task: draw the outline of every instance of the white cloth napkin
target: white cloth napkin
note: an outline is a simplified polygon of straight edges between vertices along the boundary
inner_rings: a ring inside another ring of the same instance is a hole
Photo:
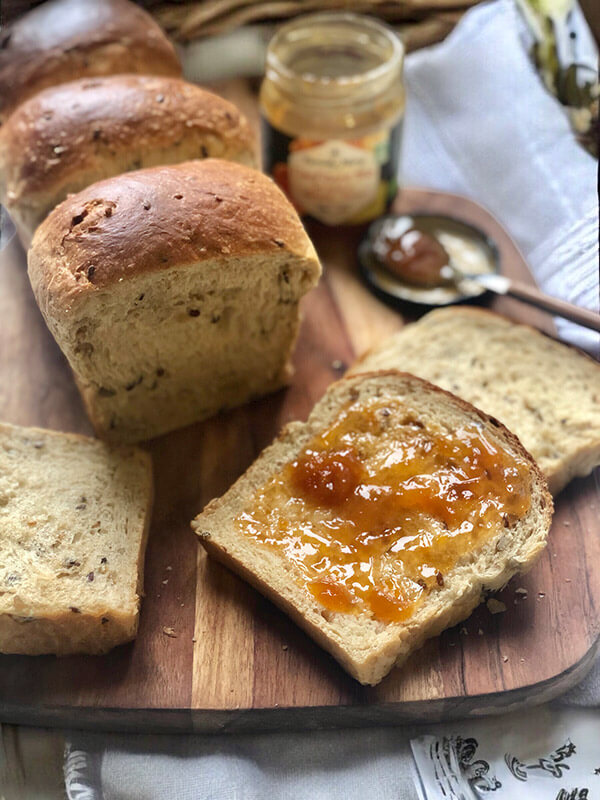
[[[590,747],[600,741],[599,712],[552,708],[499,718],[472,720],[441,726],[209,737],[106,736],[73,732],[69,737],[65,771],[68,795],[71,800],[162,800],[166,799],[315,800],[405,800],[501,796],[477,787],[477,772],[495,776],[504,786],[502,797],[569,800],[600,797],[600,777],[590,769],[600,768],[600,750],[596,747],[596,763],[591,762]],[[466,194],[490,208],[517,241],[543,286],[557,295],[594,307],[598,299],[596,162],[576,144],[562,108],[541,86],[524,50],[522,23],[509,0],[501,0],[472,9],[445,43],[407,57],[406,74],[408,100],[402,173],[406,182]],[[463,785],[459,793],[442,795],[434,775],[441,762],[426,756],[436,742],[438,751],[453,753]],[[574,705],[600,707],[600,666],[589,680],[565,699]],[[572,325],[560,331],[591,348],[597,341]],[[515,779],[503,757],[508,753],[523,765],[528,780]],[[568,737],[578,747],[577,759],[572,753],[555,764]],[[409,742],[412,737],[420,773],[413,776]],[[475,751],[463,744],[468,738],[482,742]],[[548,770],[533,767],[541,758]]]
[[[387,798],[398,800],[416,800],[409,743],[403,729],[364,729],[271,734],[182,737],[114,736],[108,738],[91,734],[73,734],[67,746],[65,769],[68,800],[220,800],[336,800]]]
[[[442,45],[417,52],[407,59],[406,76],[408,103],[401,171],[405,182],[467,195],[489,209],[509,232],[528,261],[539,285],[547,292],[593,310],[598,310],[598,217],[597,162],[575,142],[566,113],[554,97],[543,89],[532,67],[525,46],[525,28],[511,0],[479,6],[465,16],[454,33]],[[578,36],[580,57],[592,66],[598,63],[594,41],[578,7],[574,13],[573,28]],[[593,352],[598,352],[598,334],[557,319],[560,336]]]

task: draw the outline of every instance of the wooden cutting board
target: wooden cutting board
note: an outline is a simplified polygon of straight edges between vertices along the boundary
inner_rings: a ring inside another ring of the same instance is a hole
[[[304,300],[304,318],[295,359],[297,373],[289,390],[149,443],[155,466],[156,500],[146,564],[146,591],[138,640],[103,657],[0,657],[0,721],[127,730],[217,731],[382,723],[503,711],[548,699],[577,683],[590,665],[598,645],[600,597],[599,476],[575,481],[558,499],[549,547],[529,575],[515,578],[499,596],[508,610],[492,616],[484,605],[466,622],[433,640],[375,688],[361,687],[273,605],[221,566],[207,560],[188,523],[209,499],[224,492],[288,420],[306,418],[315,401],[353,358],[408,319],[375,299],[358,279],[354,255],[361,230],[333,231],[315,226],[310,229],[325,266],[321,285]],[[91,433],[68,367],[43,322],[30,291],[22,251],[15,240],[0,257],[0,418],[13,423]],[[514,244],[487,213],[463,198],[406,189],[397,208],[404,210],[446,211],[479,225],[500,244],[503,271],[514,278],[532,280]],[[549,329],[550,318],[512,301],[495,299],[491,306],[514,317]],[[163,629],[172,628],[177,636],[166,635]],[[514,591],[527,588],[527,597]]]

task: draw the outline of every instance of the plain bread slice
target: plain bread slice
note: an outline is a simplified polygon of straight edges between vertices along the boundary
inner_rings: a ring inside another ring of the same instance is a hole
[[[103,653],[116,645],[130,640],[136,635],[143,582],[143,563],[152,499],[152,472],[149,454],[135,447],[112,447],[85,436],[0,424],[0,653],[29,654]]]

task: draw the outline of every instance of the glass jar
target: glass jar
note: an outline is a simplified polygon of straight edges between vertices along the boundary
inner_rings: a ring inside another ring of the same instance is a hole
[[[406,102],[402,76],[404,49],[400,40],[392,30],[371,18],[345,13],[320,13],[299,18],[283,26],[271,41],[267,51],[266,72],[260,95],[263,129],[263,168],[281,186],[300,212],[330,225],[363,223],[381,215],[396,193],[402,122]]]

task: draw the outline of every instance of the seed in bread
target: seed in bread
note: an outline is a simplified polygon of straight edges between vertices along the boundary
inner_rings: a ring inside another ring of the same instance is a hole
[[[19,104],[44,88],[78,78],[125,73],[134,73],[176,76],[181,75],[181,68],[173,46],[158,25],[146,11],[128,0],[48,0],[19,18],[0,33],[0,125]]]
[[[35,297],[49,327],[71,365],[91,419],[99,435],[115,441],[138,441],[156,436],[280,388],[289,380],[289,360],[299,325],[298,301],[318,280],[321,265],[293,207],[273,182],[263,174],[233,162],[208,159],[177,165],[132,172],[96,184],[62,202],[37,229],[29,254],[29,273]]]
[[[232,568],[283,608],[360,682],[374,685],[427,639],[467,617],[480,600],[483,589],[499,589],[516,573],[529,567],[545,546],[552,515],[552,501],[540,470],[513,434],[469,404],[412,375],[396,372],[378,372],[347,378],[331,386],[304,424],[292,423],[222,498],[212,501],[192,524],[208,553]]]
[[[485,310],[470,308],[450,308],[432,311],[415,324],[408,325],[376,346],[353,365],[350,374],[383,369],[399,369],[413,373],[454,393],[502,421],[518,437],[540,466],[548,481],[551,492],[555,495],[575,477],[588,475],[600,462],[600,367],[595,360],[574,348],[559,342],[526,325],[517,324],[502,316]]]
[[[143,583],[143,563],[152,496],[152,476],[149,455],[136,448],[113,448],[89,437],[0,424],[0,653],[29,654],[102,653],[136,636],[140,599]]]
[[[29,245],[34,230],[50,211],[70,193],[76,193],[95,182],[127,171],[209,157],[224,158],[253,166],[255,161],[253,136],[247,121],[234,105],[212,93],[179,79],[159,76],[119,75],[102,78],[86,78],[52,87],[40,92],[19,106],[0,130],[0,200],[10,213],[25,247]]]

